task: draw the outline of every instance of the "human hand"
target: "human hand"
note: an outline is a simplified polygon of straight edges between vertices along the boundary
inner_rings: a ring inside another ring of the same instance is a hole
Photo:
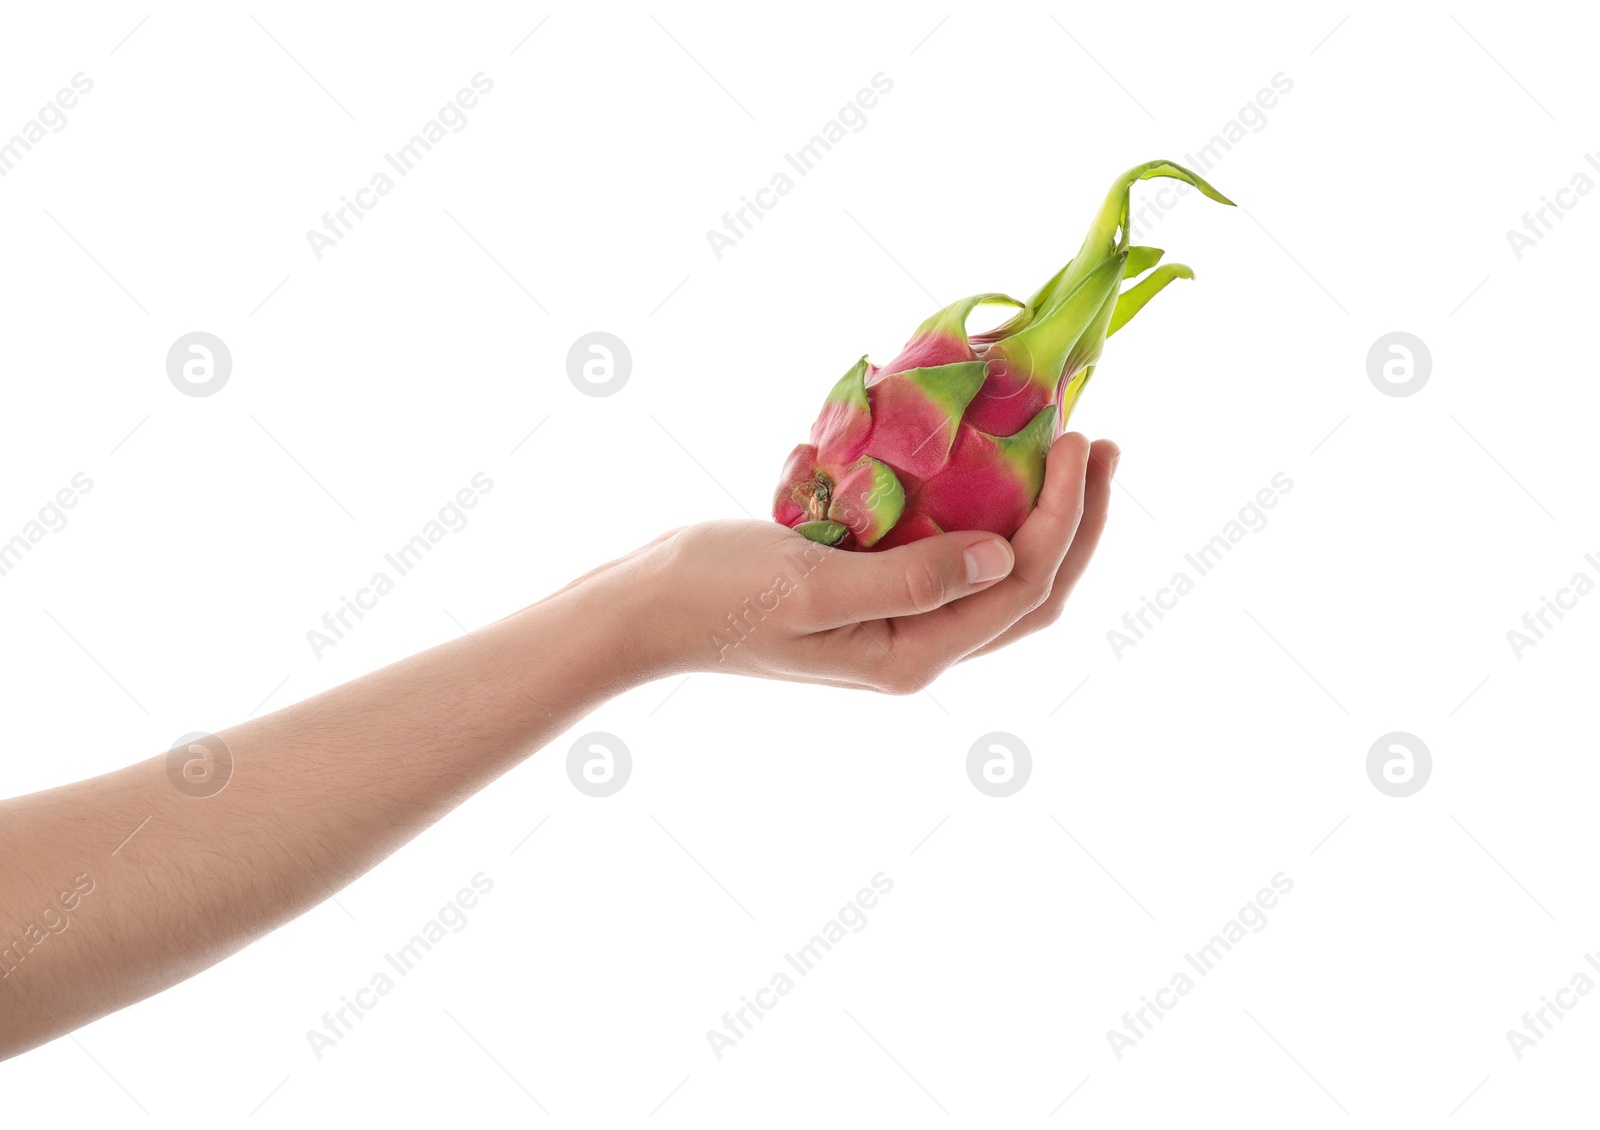
[[[648,622],[638,628],[655,676],[676,671],[717,671],[902,694],[920,690],[957,661],[1001,647],[1054,622],[1094,552],[1105,523],[1118,448],[1071,432],[1057,439],[1048,456],[1045,482],[1034,510],[1010,542],[987,532],[952,532],[882,552],[843,551],[820,545],[772,522],[714,521],[675,531],[586,578],[615,592],[647,593]]]

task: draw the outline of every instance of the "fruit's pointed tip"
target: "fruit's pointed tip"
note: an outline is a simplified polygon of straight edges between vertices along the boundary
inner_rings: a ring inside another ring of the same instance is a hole
[[[1161,159],[1137,165],[1119,178],[1119,185],[1125,179],[1130,188],[1134,181],[1156,176],[1171,176],[1189,183],[1210,199],[1230,207],[1237,207],[1236,203],[1222,193],[1197,173],[1170,159]]]
[[[825,545],[835,545],[842,541],[848,532],[848,528],[840,522],[829,520],[814,520],[802,523],[792,528],[798,533],[810,540]]]
[[[1231,207],[1237,207],[1236,203],[1202,178],[1196,175],[1194,179],[1197,187],[1207,197],[1221,204]]]

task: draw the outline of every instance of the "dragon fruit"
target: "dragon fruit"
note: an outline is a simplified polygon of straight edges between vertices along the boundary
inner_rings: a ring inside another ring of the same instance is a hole
[[[1131,244],[1127,226],[1131,186],[1153,176],[1179,179],[1224,205],[1233,203],[1197,175],[1168,161],[1154,161],[1129,170],[1115,181],[1077,256],[1025,303],[996,292],[963,298],[925,320],[896,359],[879,368],[863,357],[836,383],[811,431],[810,442],[797,446],[787,459],[774,500],[774,519],[815,541],[847,549],[882,550],[950,530],[984,530],[1011,537],[1031,511],[1043,481],[1045,456],[1096,368],[1104,342],[1173,279],[1194,277],[1183,264],[1158,265],[1163,251]],[[1001,326],[969,337],[965,322],[979,305],[1007,305],[1019,311]],[[1124,291],[1122,282],[1144,276]]]

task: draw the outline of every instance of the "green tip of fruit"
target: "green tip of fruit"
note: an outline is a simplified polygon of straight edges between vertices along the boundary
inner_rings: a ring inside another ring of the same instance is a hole
[[[1010,437],[993,437],[999,452],[1012,466],[1027,488],[1031,502],[1042,487],[1045,457],[1058,431],[1058,422],[1064,422],[1065,417],[1060,415],[1057,406],[1051,405],[1041,410],[1019,431]]]
[[[967,297],[949,305],[924,321],[919,327],[914,337],[921,337],[931,333],[940,333],[954,340],[967,341],[966,323],[973,310],[982,305],[1002,305],[1023,309],[1024,303],[1007,295],[998,293],[988,293]]]
[[[827,402],[847,404],[863,411],[868,411],[869,407],[865,389],[865,379],[868,367],[868,358],[864,354],[835,385],[828,395]]]
[[[986,363],[982,361],[965,361],[936,366],[912,368],[897,375],[914,385],[955,424],[960,420],[967,407],[982,387],[987,373]]]
[[[1175,279],[1194,279],[1193,270],[1184,264],[1173,263],[1157,267],[1136,284],[1123,291],[1119,296],[1107,332],[1106,337],[1113,335],[1147,304],[1153,297]]]
[[[1135,167],[1119,178],[1118,183],[1124,190],[1134,181],[1158,177],[1172,177],[1198,188],[1208,198],[1228,206],[1236,206],[1234,202],[1193,171],[1168,160],[1155,160]]]
[[[1118,177],[1112,186],[1085,242],[1081,255],[1107,251],[1116,245],[1115,238],[1120,231],[1124,247],[1128,240],[1128,217],[1131,188],[1135,182],[1158,177],[1172,178],[1196,188],[1208,198],[1226,205],[1235,206],[1233,202],[1196,173],[1167,160],[1157,160],[1138,165]]]
[[[829,520],[815,520],[802,523],[794,527],[795,531],[810,540],[830,546],[838,544],[848,534],[848,528],[840,522]]]

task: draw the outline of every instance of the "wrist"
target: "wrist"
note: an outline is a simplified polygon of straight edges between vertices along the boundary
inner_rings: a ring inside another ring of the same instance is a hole
[[[555,638],[570,640],[574,645],[567,655],[570,662],[593,671],[589,674],[612,695],[688,669],[679,588],[670,575],[669,567],[649,550],[586,578],[529,611],[546,608],[559,615],[563,626]]]

